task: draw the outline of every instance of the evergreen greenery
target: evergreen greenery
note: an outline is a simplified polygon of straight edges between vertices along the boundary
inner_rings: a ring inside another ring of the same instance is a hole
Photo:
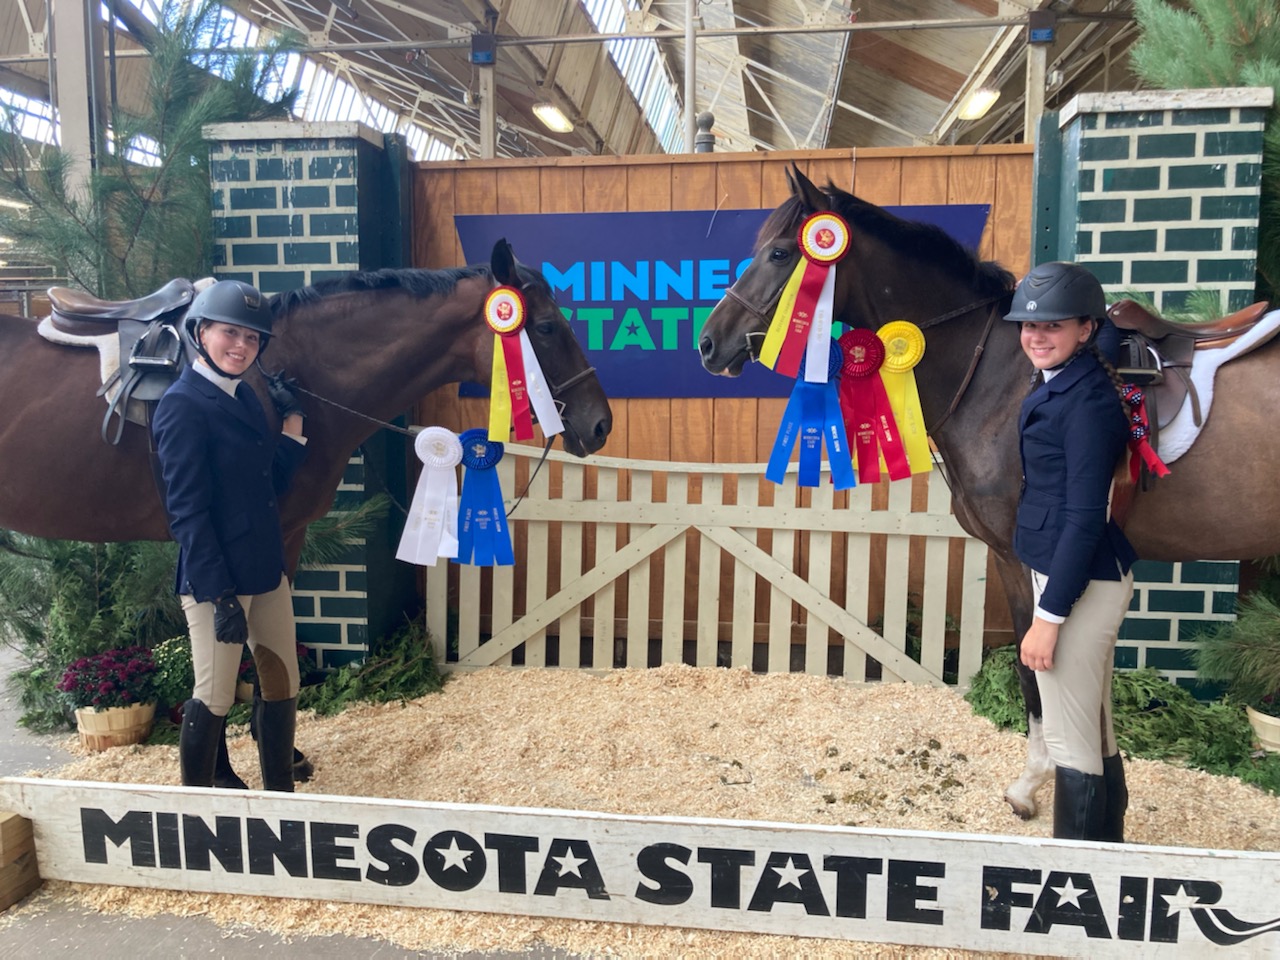
[[[1272,597],[1258,592],[1241,598],[1237,619],[1223,624],[1211,633],[1196,638],[1200,645],[1195,655],[1198,673],[1205,679],[1226,682],[1230,697],[1266,714],[1280,717],[1280,608]]]
[[[389,638],[373,643],[365,662],[339,668],[320,684],[302,688],[298,703],[300,709],[310,709],[321,715],[332,715],[357,702],[405,702],[443,688],[444,680],[436,665],[424,618],[420,617],[406,625]]]
[[[297,95],[296,89],[271,100],[268,95],[288,49],[284,41],[269,42],[267,54],[244,52],[228,43],[222,9],[216,0],[191,3],[166,0],[155,35],[147,38],[149,71],[145,94],[146,109],[136,116],[117,109],[109,119],[113,149],[98,149],[96,166],[80,189],[74,155],[23,140],[13,114],[0,114],[0,193],[28,205],[25,211],[0,207],[0,234],[13,238],[12,256],[53,266],[57,275],[101,297],[117,299],[140,297],[176,277],[196,278],[209,273],[212,261],[212,224],[208,148],[201,131],[206,124],[286,117]]]
[[[1252,731],[1240,706],[1232,703],[1200,704],[1188,691],[1162,678],[1156,671],[1150,669],[1115,672],[1112,687],[1114,725],[1119,746],[1126,755],[1181,764],[1215,774],[1235,776],[1272,793],[1280,794],[1280,755],[1254,752]],[[1026,732],[1025,714],[1014,668],[1015,647],[1007,646],[990,652],[965,697],[979,715],[985,716],[998,726]]]
[[[1265,128],[1258,261],[1258,299],[1275,300],[1280,288],[1280,125],[1277,108],[1280,103],[1280,0],[1191,0],[1176,4],[1158,0],[1134,0],[1134,10],[1142,35],[1130,54],[1137,76],[1152,87],[1167,89],[1238,87],[1269,87],[1276,91],[1277,105],[1273,105]]]

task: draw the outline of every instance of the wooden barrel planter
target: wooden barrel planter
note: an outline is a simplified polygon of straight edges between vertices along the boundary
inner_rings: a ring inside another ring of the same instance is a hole
[[[90,750],[101,751],[114,747],[139,743],[146,739],[150,732],[155,712],[155,703],[136,703],[127,706],[98,709],[91,707],[78,708],[75,712],[78,732],[82,743]]]

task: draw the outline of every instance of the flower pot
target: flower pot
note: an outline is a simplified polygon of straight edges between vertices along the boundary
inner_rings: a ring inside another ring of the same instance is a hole
[[[155,711],[155,703],[135,704],[123,707],[99,708],[88,707],[75,709],[77,727],[81,741],[89,750],[102,751],[117,746],[127,745],[141,742],[149,735]]]
[[[1246,707],[1247,715],[1261,746],[1265,749],[1272,752],[1280,752],[1280,717],[1273,717],[1255,710],[1251,707]]]

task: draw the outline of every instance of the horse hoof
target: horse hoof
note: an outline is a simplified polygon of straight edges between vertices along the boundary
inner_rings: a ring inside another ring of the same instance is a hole
[[[1006,792],[1004,799],[1010,806],[1013,814],[1023,821],[1027,821],[1035,817],[1037,811],[1034,802],[1026,803],[1016,800]]]

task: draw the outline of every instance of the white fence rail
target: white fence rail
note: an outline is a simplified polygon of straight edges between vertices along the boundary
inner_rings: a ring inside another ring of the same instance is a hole
[[[553,452],[511,518],[518,563],[493,569],[442,563],[427,569],[428,622],[442,670],[470,670],[499,664],[601,670],[675,662],[840,675],[852,681],[896,680],[964,686],[981,663],[987,547],[966,535],[951,514],[948,490],[939,474],[884,486],[835,493],[827,479],[820,488],[798,488],[794,468],[781,487],[766,482],[760,464],[675,463],[596,457],[584,461]],[[510,444],[498,469],[510,509],[541,450]],[[912,512],[913,484],[925,506]]]

